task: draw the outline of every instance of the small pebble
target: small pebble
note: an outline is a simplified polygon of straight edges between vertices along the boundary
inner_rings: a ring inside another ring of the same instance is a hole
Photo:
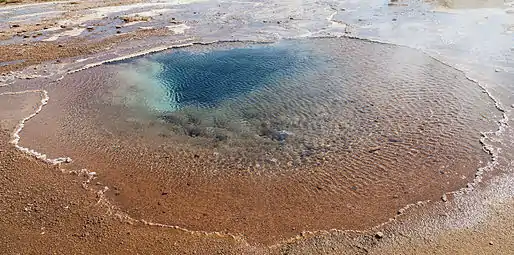
[[[489,245],[493,246],[491,245],[493,245],[495,244],[491,241],[490,240]]]
[[[379,231],[379,232],[376,233],[375,236],[377,239],[382,239],[384,237],[384,233]]]
[[[443,194],[441,199],[442,199],[443,202],[447,202],[448,201],[447,196],[446,194]]]
[[[368,152],[372,153],[377,151],[381,149],[379,146],[375,146],[377,147],[373,147],[368,150]]]

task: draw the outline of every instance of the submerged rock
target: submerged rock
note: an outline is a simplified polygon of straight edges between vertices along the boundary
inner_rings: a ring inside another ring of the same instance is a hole
[[[216,134],[215,137],[216,140],[219,141],[224,141],[228,139],[228,136],[224,134]]]
[[[404,141],[398,138],[388,138],[388,141],[392,143],[395,143],[402,142]]]
[[[204,130],[201,128],[197,126],[191,125],[187,126],[186,125],[185,130],[186,134],[191,137],[195,137],[202,136],[204,134]]]
[[[183,125],[181,124],[185,123],[185,119],[181,116],[176,114],[171,113],[169,114],[165,114],[159,117],[167,123],[178,125]]]
[[[275,140],[280,141],[280,142],[284,141],[289,137],[290,133],[284,130],[276,132],[275,131],[272,135],[272,139]]]

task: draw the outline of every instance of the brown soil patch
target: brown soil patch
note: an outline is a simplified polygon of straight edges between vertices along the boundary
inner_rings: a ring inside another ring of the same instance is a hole
[[[0,59],[5,62],[20,60],[26,60],[23,62],[4,66],[0,66],[0,73],[16,70],[25,67],[42,63],[48,61],[57,60],[67,58],[97,53],[104,49],[111,47],[121,42],[130,40],[149,39],[147,37],[167,35],[169,32],[165,29],[150,29],[146,30],[142,30],[117,36],[101,39],[92,39],[88,40],[80,39],[73,39],[68,41],[56,43],[57,42],[40,42],[28,44],[22,44],[6,45],[0,46]]]

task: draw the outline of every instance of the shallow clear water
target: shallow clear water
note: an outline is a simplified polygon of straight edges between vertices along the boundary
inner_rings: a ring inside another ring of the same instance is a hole
[[[497,128],[496,122],[500,117],[493,101],[462,73],[419,52],[408,48],[343,38],[327,38],[284,41],[268,45],[218,44],[173,50],[89,69],[68,76],[48,91],[55,99],[24,130],[24,142],[36,145],[35,150],[70,156],[76,164],[99,173],[108,187],[116,186],[122,192],[112,198],[129,214],[154,221],[207,231],[224,229],[263,242],[275,241],[296,234],[300,230],[332,229],[363,229],[385,221],[405,204],[428,199],[439,199],[442,192],[465,186],[489,157],[480,144],[481,132]]]
[[[459,146],[466,151],[480,146],[476,138],[480,124],[471,129],[465,124],[473,119],[480,120],[480,115],[473,116],[480,107],[488,104],[488,97],[480,94],[478,86],[466,80],[462,74],[414,50],[371,43],[344,43],[337,39],[287,41],[266,45],[251,45],[235,47],[187,48],[157,54],[113,65],[118,71],[115,79],[118,86],[113,92],[114,103],[121,103],[130,109],[146,112],[162,122],[157,133],[172,140],[178,137],[187,144],[215,149],[236,157],[242,165],[251,167],[274,166],[281,163],[291,167],[309,162],[318,164],[330,157],[341,158],[355,150],[366,151],[385,144],[403,144],[430,158],[441,149]],[[449,140],[439,147],[439,140],[450,136],[461,137],[458,141]],[[421,143],[427,137],[434,141]],[[387,160],[395,160],[393,155],[389,155]],[[425,138],[420,136],[432,134]]]

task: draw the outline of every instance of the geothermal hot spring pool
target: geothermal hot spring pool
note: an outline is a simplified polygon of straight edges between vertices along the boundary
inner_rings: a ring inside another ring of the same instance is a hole
[[[74,158],[73,166],[86,168],[99,173],[98,184],[110,187],[108,196],[118,208],[132,217],[194,230],[217,231],[239,234],[251,242],[270,244],[296,235],[305,230],[350,229],[365,229],[386,221],[405,205],[423,200],[438,199],[444,192],[459,189],[472,180],[477,169],[490,159],[480,143],[481,132],[495,129],[499,115],[487,94],[460,72],[415,50],[396,46],[342,38],[287,40],[274,43],[220,43],[179,48],[91,68],[68,76],[48,90],[53,99],[33,122],[41,124],[27,125],[22,142],[33,144],[35,149],[57,156],[65,155]],[[48,125],[48,130],[38,129],[39,125]]]

